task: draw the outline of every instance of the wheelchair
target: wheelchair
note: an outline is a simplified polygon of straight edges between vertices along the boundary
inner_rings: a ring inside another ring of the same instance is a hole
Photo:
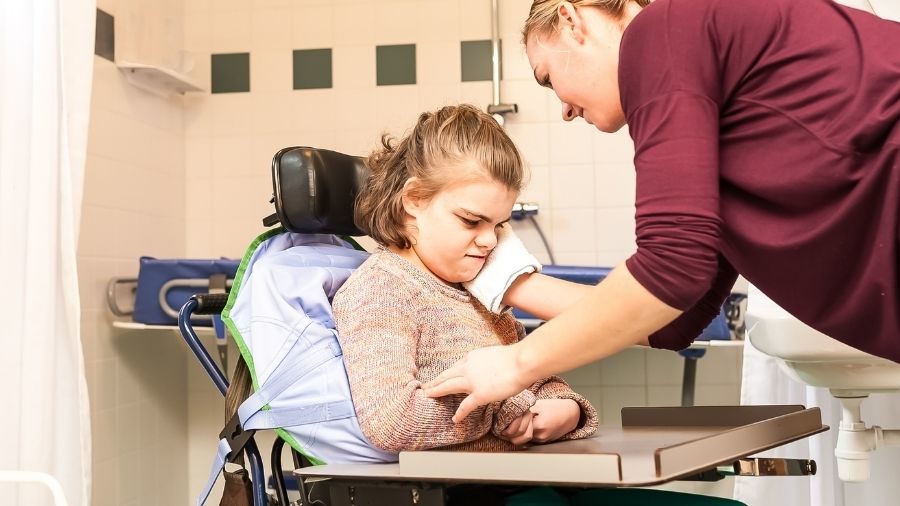
[[[484,454],[433,451],[401,452],[398,462],[379,461],[377,454],[367,461],[328,463],[280,424],[261,426],[275,429],[278,434],[269,457],[274,498],[267,495],[263,458],[254,438],[257,427],[247,425],[236,412],[221,431],[218,460],[213,467],[210,486],[225,463],[246,455],[252,487],[250,500],[255,506],[292,504],[330,506],[357,505],[393,505],[502,504],[515,493],[551,486],[571,491],[606,490],[606,499],[633,504],[738,504],[732,501],[689,494],[662,497],[663,491],[632,488],[659,484],[674,480],[716,481],[730,474],[814,475],[815,462],[784,459],[748,459],[749,455],[827,430],[817,408],[805,409],[801,406],[701,406],[697,407],[623,408],[622,427],[603,428],[593,439],[539,445],[519,452]],[[305,242],[305,238],[348,250],[360,249],[351,237],[365,235],[353,223],[353,207],[357,194],[369,175],[363,158],[311,147],[291,147],[280,150],[273,158],[272,171],[274,213],[263,219],[263,226],[274,227],[252,243],[239,269],[231,293],[194,295],[179,311],[178,325],[186,343],[222,395],[229,396],[229,381],[202,344],[191,324],[192,314],[229,314],[241,286],[241,278],[259,251],[271,246],[270,240],[283,236],[300,238],[285,248]],[[244,364],[250,366],[254,387],[263,388],[258,371],[253,371],[248,343],[239,343]],[[300,502],[290,503],[285,474],[294,478],[301,497]],[[290,445],[294,469],[287,473],[281,466],[285,443]],[[280,412],[262,400],[255,410],[277,419]]]

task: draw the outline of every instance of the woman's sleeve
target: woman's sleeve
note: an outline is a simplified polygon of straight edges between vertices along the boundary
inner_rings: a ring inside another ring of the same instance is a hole
[[[365,280],[365,288],[347,287],[335,300],[334,311],[353,401],[362,432],[373,445],[384,450],[394,452],[441,447],[475,440],[490,432],[498,402],[479,408],[458,424],[451,420],[464,396],[458,395],[432,399],[424,395],[418,375],[416,360],[419,333],[415,293],[397,289],[398,279],[382,280],[369,278]]]
[[[719,314],[723,303],[730,293],[737,278],[737,272],[725,258],[720,256],[718,272],[712,287],[697,303],[669,324],[653,334],[649,338],[650,345],[655,348],[678,350],[688,347]]]
[[[620,52],[619,79],[621,98],[629,130],[635,144],[636,196],[636,253],[625,262],[629,272],[653,295],[671,307],[684,311],[694,306],[711,288],[716,277],[721,241],[719,144],[721,105],[726,94],[722,85],[727,71],[721,57],[723,46],[719,4],[731,2],[686,2],[656,1],[636,16],[624,34]]]
[[[651,293],[669,306],[685,311],[695,305],[710,289],[717,274],[722,225],[719,213],[718,122],[718,105],[706,96],[675,90],[646,104],[632,114],[629,120],[629,127],[635,143],[636,193],[636,232],[637,252],[625,262],[629,272]]]

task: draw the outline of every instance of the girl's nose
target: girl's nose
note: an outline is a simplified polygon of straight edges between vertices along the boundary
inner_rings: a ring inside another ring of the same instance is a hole
[[[476,238],[475,242],[477,246],[491,250],[495,247],[497,243],[497,238],[496,233],[492,228],[490,231],[486,231],[479,234]]]

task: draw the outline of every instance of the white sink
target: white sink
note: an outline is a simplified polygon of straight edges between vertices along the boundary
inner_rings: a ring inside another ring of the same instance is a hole
[[[861,393],[869,393],[900,390],[900,364],[889,360],[868,354],[835,340],[808,326],[786,313],[782,315],[769,314],[763,315],[748,312],[746,319],[749,337],[754,347],[766,354],[781,359],[788,373],[803,383],[840,391],[857,391]]]
[[[872,393],[887,392],[900,390],[900,364],[865,353],[831,338],[799,321],[762,294],[751,288],[746,318],[747,334],[753,346],[762,352],[778,359],[781,366],[792,378],[809,385],[827,388],[841,404],[842,413],[835,453],[838,475],[841,480],[851,482],[865,482],[870,477],[870,454],[881,447],[900,446],[900,430],[869,426],[861,419],[860,404]]]

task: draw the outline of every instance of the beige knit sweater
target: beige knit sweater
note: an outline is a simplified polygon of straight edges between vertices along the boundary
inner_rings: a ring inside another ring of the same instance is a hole
[[[575,400],[581,406],[582,416],[577,428],[563,439],[575,439],[590,436],[598,426],[598,413],[587,400],[571,390],[564,380],[555,376],[541,381],[510,399],[480,407],[459,424],[450,420],[464,396],[458,395],[435,399],[426,397],[421,387],[474,349],[492,345],[513,343],[525,335],[522,328],[509,311],[499,316],[491,313],[466,291],[448,286],[396,254],[382,248],[371,255],[338,291],[333,302],[334,314],[359,423],[364,434],[374,446],[389,451],[441,448],[470,451],[507,451],[515,448],[511,443],[497,437],[513,420],[526,412],[537,399],[562,398]]]

